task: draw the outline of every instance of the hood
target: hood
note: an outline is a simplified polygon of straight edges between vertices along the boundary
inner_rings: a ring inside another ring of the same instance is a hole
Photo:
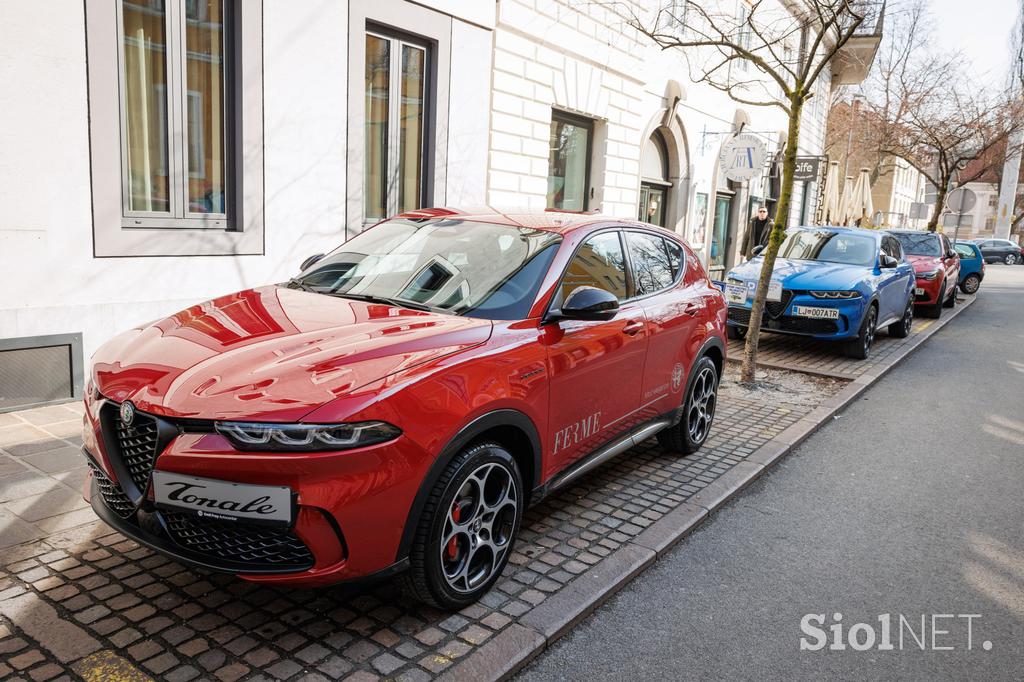
[[[909,254],[905,257],[913,265],[915,272],[928,272],[936,270],[943,266],[943,262],[941,258],[933,256],[921,255],[914,255]]]
[[[865,266],[806,260],[792,260],[778,257],[773,272],[773,279],[782,280],[784,288],[802,290],[840,290],[852,288],[871,271]],[[757,281],[760,275],[763,259],[759,257],[732,269],[727,276],[747,281]]]
[[[209,419],[257,419],[269,421],[294,421],[318,407],[380,378],[486,342],[493,326],[486,320],[425,312],[295,290],[275,285],[247,290],[202,303],[138,329],[123,333],[100,348],[93,358],[92,378],[99,392],[119,402],[130,398],[140,409],[169,416]]]

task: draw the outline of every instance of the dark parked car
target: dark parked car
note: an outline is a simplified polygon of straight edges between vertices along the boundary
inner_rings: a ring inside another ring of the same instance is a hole
[[[1019,245],[1009,240],[1001,239],[977,239],[973,242],[978,244],[981,249],[985,261],[989,263],[1002,262],[1011,265],[1024,262],[1024,249]]]

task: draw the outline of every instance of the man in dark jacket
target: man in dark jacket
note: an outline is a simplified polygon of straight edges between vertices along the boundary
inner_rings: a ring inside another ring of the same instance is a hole
[[[773,222],[768,216],[768,209],[763,205],[758,208],[757,215],[751,219],[745,234],[743,244],[742,255],[748,260],[753,257],[753,250],[757,245],[766,246],[769,240],[769,236],[773,228]]]

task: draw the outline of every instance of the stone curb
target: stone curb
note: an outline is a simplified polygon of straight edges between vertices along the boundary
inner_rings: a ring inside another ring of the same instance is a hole
[[[761,447],[727,472],[643,531],[632,540],[520,618],[518,623],[509,627],[443,675],[442,680],[507,680],[616,593],[745,488],[760,477],[832,418],[851,404],[872,385],[977,300],[974,296],[919,334],[914,343],[901,349],[883,366],[875,366],[847,384],[843,389]]]

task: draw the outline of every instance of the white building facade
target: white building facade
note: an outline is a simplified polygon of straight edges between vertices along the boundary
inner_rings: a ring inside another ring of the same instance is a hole
[[[85,360],[107,337],[223,293],[287,279],[307,256],[326,251],[382,217],[413,208],[436,206],[554,207],[651,220],[683,235],[718,275],[738,260],[742,233],[753,203],[774,203],[777,191],[773,160],[784,142],[785,116],[773,108],[744,108],[708,86],[690,83],[678,53],[654,49],[599,5],[561,0],[363,0],[317,3],[259,0],[57,0],[47,3],[0,3],[0,83],[11,96],[0,110],[0,185],[4,198],[0,224],[0,411],[74,397],[80,392]],[[721,141],[741,128],[762,137],[770,155],[760,176],[748,183],[727,183],[716,167]],[[852,76],[826,72],[805,112],[800,154],[821,155],[830,89]],[[789,224],[813,222],[820,183],[798,183]]]

